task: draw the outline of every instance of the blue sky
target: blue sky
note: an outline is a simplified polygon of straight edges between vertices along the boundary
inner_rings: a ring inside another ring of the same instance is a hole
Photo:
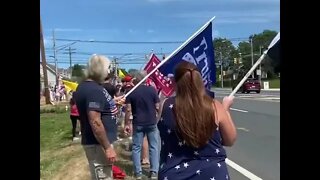
[[[52,39],[53,29],[55,29],[55,39],[62,39],[81,40],[90,41],[94,40],[103,41],[151,41],[155,42],[164,41],[184,41],[200,28],[200,27],[212,17],[217,16],[213,23],[213,38],[219,37],[228,38],[248,38],[251,34],[260,33],[266,29],[280,31],[280,0],[89,0],[40,0],[40,12],[44,33],[47,62],[53,62]],[[170,53],[176,49],[181,43],[164,44],[116,44],[89,42],[77,42],[71,46],[75,52],[72,56],[73,63],[85,64],[91,54],[96,53],[106,55],[111,59],[115,57],[122,58],[119,60],[121,68],[141,68],[145,60],[145,54],[149,54],[153,48],[155,53]],[[66,50],[60,50],[57,55],[59,67],[69,67],[69,54],[64,54]],[[72,43],[72,42],[57,40],[56,46]],[[127,53],[131,53],[131,55],[122,56]],[[238,41],[232,42],[236,45]]]

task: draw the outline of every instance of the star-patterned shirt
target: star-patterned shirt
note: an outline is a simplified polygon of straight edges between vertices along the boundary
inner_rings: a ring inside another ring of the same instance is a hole
[[[226,152],[222,145],[220,133],[218,129],[214,131],[213,135],[208,144],[204,147],[197,149],[192,148],[187,146],[184,140],[178,138],[175,129],[175,120],[173,112],[175,97],[170,97],[164,103],[160,122],[159,120],[158,126],[162,142],[161,145],[160,166],[159,175],[159,180],[228,180],[230,179],[225,160],[226,156]]]

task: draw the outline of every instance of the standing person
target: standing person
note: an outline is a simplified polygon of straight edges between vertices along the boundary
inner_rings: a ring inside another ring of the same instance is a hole
[[[160,108],[161,115],[158,125],[162,142],[160,162],[159,179],[189,180],[220,179],[229,179],[229,173],[225,162],[226,156],[226,152],[223,146],[232,146],[235,141],[237,135],[234,123],[229,112],[229,109],[233,102],[233,97],[225,97],[222,103],[210,97],[207,93],[204,86],[201,75],[194,64],[182,61],[177,66],[174,73],[176,97],[170,97],[162,102]]]
[[[102,86],[104,87],[112,98],[113,99],[116,101],[120,101],[124,96],[122,95],[118,95],[120,94],[116,91],[118,91],[116,87],[116,86],[113,85],[110,81],[113,76],[112,74],[109,74],[108,77],[106,77],[104,82]]]
[[[56,84],[54,89],[55,95],[55,101],[58,102],[60,101],[60,99],[59,86],[57,85]]]
[[[78,110],[76,104],[74,100],[75,99],[71,97],[70,102],[70,117],[72,125],[72,140],[75,141],[80,139],[77,137],[76,136],[76,131],[77,123],[79,119],[79,115]]]
[[[111,75],[110,73],[106,78],[104,84],[103,82],[103,87],[107,90],[111,97],[114,98],[116,96],[116,92],[117,92],[116,88],[110,81],[113,77],[112,73]]]
[[[66,89],[64,84],[61,80],[61,85],[59,86],[60,100],[61,101],[66,99]]]
[[[78,85],[74,98],[79,112],[81,125],[82,139],[81,143],[84,149],[89,165],[92,180],[109,180],[113,179],[112,168],[112,164],[117,160],[117,156],[112,144],[117,138],[117,128],[115,114],[117,110],[114,101],[110,95],[101,85],[103,83],[109,72],[110,60],[104,56],[98,55],[93,55],[90,59],[87,66],[86,79]]]
[[[157,122],[156,118],[157,112],[159,108],[159,98],[156,91],[153,87],[147,86],[146,87],[145,83],[138,86],[132,93],[127,96],[126,100],[125,127],[125,131],[129,134],[132,130],[132,138],[133,142],[132,147],[132,155],[134,167],[134,172],[137,179],[142,179],[141,156],[141,148],[143,141],[143,136],[146,134],[148,140],[150,163],[150,170],[149,177],[152,179],[157,179],[157,175],[159,166],[159,132],[157,128]],[[136,84],[142,80],[145,75],[141,73],[137,73],[133,83]],[[129,118],[132,112],[133,119],[132,122],[132,127],[130,126],[130,122]]]

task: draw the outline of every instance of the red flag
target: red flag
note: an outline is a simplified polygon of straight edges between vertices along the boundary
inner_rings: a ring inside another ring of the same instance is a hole
[[[170,96],[173,92],[174,91],[172,81],[166,76],[165,76],[157,69],[150,77],[156,85],[158,89],[161,89],[162,93],[166,96]],[[160,60],[156,57],[153,53],[149,61],[145,67],[144,70],[148,73],[150,73],[160,62]]]

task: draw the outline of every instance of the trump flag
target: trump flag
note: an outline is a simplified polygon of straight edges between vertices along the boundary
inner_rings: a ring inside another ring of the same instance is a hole
[[[272,59],[274,63],[280,63],[280,31],[274,38],[270,44],[268,48],[268,50],[267,55]]]
[[[165,96],[170,96],[173,92],[174,91],[172,82],[169,78],[165,76],[157,69],[149,78],[154,82],[158,90],[159,88]],[[149,61],[146,65],[144,69],[147,73],[150,73],[159,63],[160,65],[160,61],[155,54],[152,54],[152,55]]]
[[[201,73],[204,84],[208,90],[216,81],[216,68],[214,58],[214,53],[212,37],[212,22],[209,22],[205,28],[201,31],[188,43],[167,60],[159,69],[161,73],[162,73],[166,76],[169,74],[174,74],[174,69],[177,64],[182,60],[193,63],[197,66],[200,73]]]

